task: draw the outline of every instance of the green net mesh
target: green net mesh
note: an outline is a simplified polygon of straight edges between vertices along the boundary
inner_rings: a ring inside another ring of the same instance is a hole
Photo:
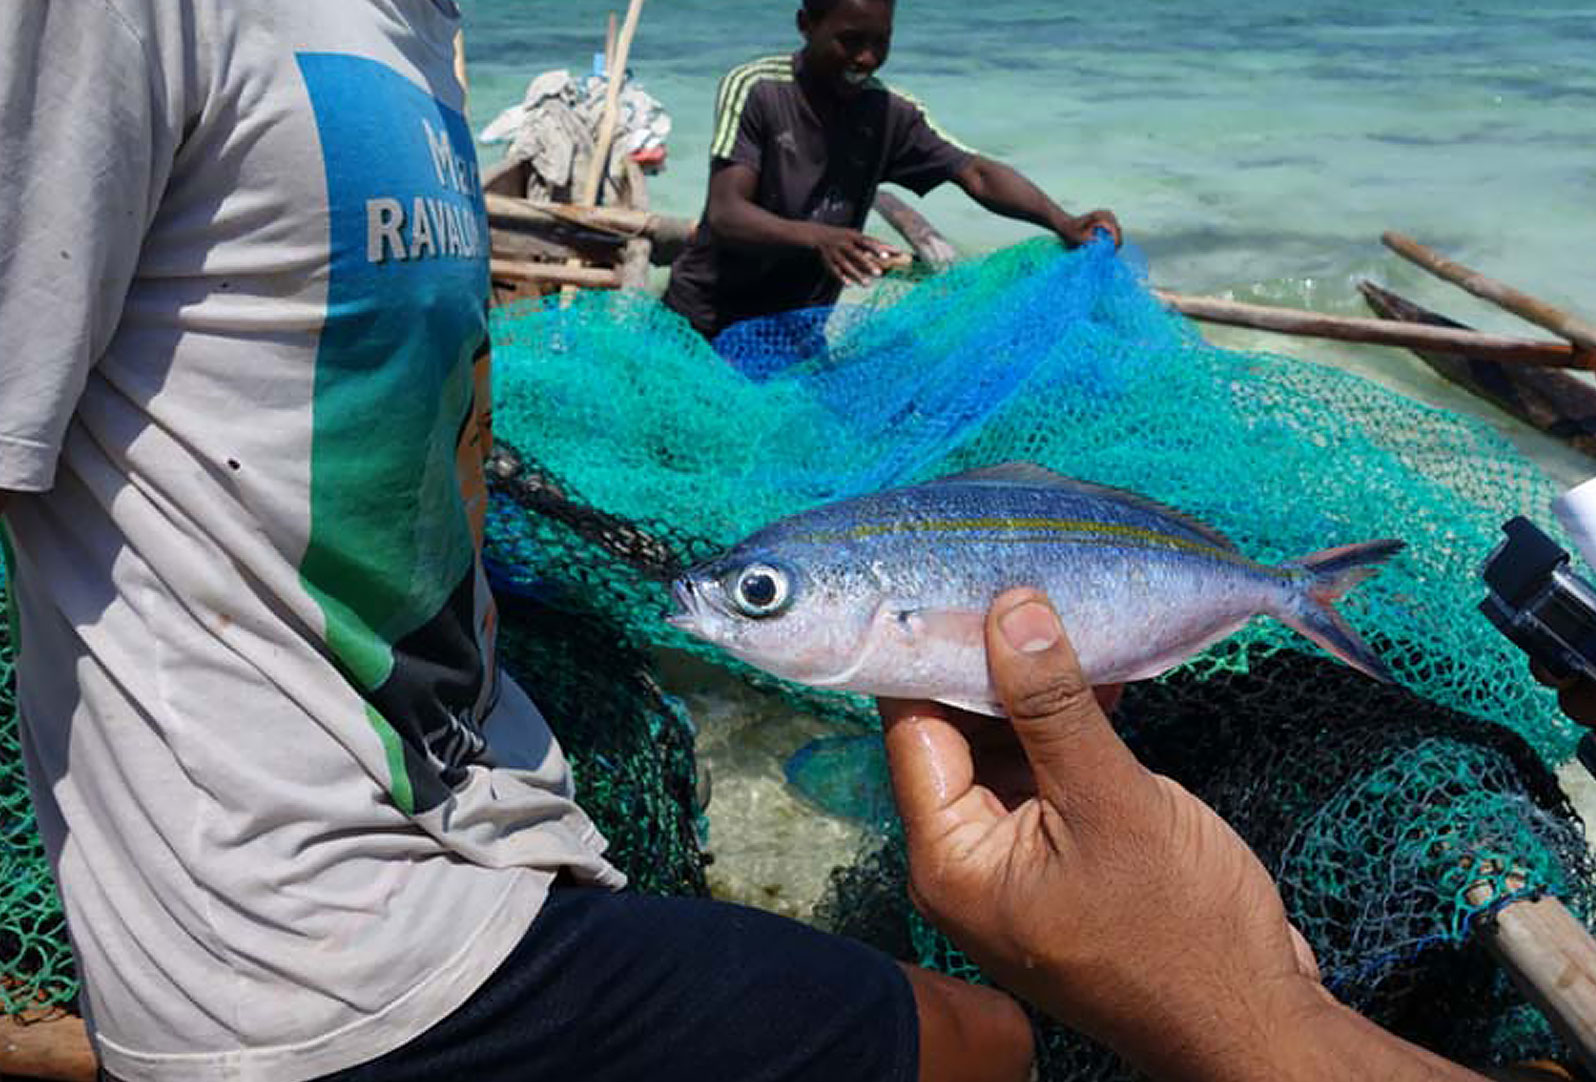
[[[1403,683],[1429,699],[1514,728],[1553,762],[1568,757],[1575,730],[1524,676],[1522,656],[1478,614],[1478,566],[1512,513],[1541,517],[1555,490],[1537,469],[1482,424],[1418,405],[1348,374],[1279,357],[1218,351],[1162,308],[1106,250],[1066,253],[1039,241],[967,264],[922,284],[878,291],[868,305],[834,314],[824,335],[797,317],[737,327],[718,343],[754,374],[747,377],[655,302],[641,295],[586,293],[573,304],[502,309],[496,325],[496,430],[517,453],[510,484],[551,498],[501,502],[492,521],[491,544],[510,581],[582,596],[612,612],[634,638],[725,659],[664,624],[669,572],[813,502],[996,462],[1023,458],[1074,476],[1134,489],[1208,520],[1255,558],[1278,563],[1336,544],[1386,537],[1405,538],[1411,548],[1348,601],[1350,620],[1367,637],[1381,637]],[[1194,663],[1199,669],[1238,669],[1296,639],[1276,622],[1258,621]],[[628,555],[640,544],[649,549],[643,573]],[[546,522],[552,503],[580,509]],[[642,538],[619,538],[614,525],[625,522]]]
[[[1556,1051],[1555,1040],[1472,942],[1469,929],[1510,898],[1554,892],[1586,916],[1589,866],[1582,829],[1547,768],[1567,758],[1577,733],[1525,676],[1522,657],[1478,615],[1478,564],[1511,514],[1542,517],[1552,486],[1486,426],[1417,405],[1346,374],[1273,356],[1219,351],[1157,305],[1130,271],[1100,247],[1067,254],[1042,241],[967,263],[926,282],[889,284],[860,306],[745,325],[710,347],[647,296],[599,293],[499,310],[494,320],[496,431],[487,558],[504,606],[504,654],[551,717],[595,817],[638,886],[676,893],[704,892],[688,721],[651,678],[650,651],[679,650],[854,735],[873,732],[873,706],[857,697],[806,690],[765,677],[666,625],[672,575],[779,516],[828,498],[1019,458],[1071,475],[1132,488],[1207,519],[1259,560],[1281,561],[1344,542],[1400,536],[1411,548],[1347,602],[1348,618],[1394,668],[1400,685],[1382,688],[1319,654],[1276,623],[1261,620],[1160,681],[1131,689],[1122,712],[1125,733],[1149,764],[1180,779],[1234,823],[1270,867],[1336,993],[1401,1032],[1450,1055],[1480,1063]],[[967,961],[907,909],[901,845],[883,822],[875,846],[838,874],[816,920],[942,970],[978,977]],[[1123,1066],[1057,1026],[1044,1028],[1044,1078],[1122,1077]]]
[[[1327,985],[1342,999],[1399,1034],[1464,1062],[1486,1067],[1555,1053],[1559,1042],[1470,934],[1477,923],[1512,901],[1552,893],[1587,920],[1592,912],[1591,861],[1581,825],[1553,776],[1521,736],[1425,700],[1400,687],[1375,687],[1331,661],[1286,649],[1261,660],[1244,673],[1189,670],[1128,689],[1117,724],[1144,763],[1184,783],[1236,827],[1278,881],[1291,918],[1314,948]],[[837,875],[820,916],[847,934],[877,936],[946,971],[977,977],[975,969],[901,899],[904,869],[898,840],[889,837],[872,857]],[[1128,1078],[1129,1072],[1112,1054],[1059,1027],[1043,1026],[1047,1078]]]
[[[529,600],[507,597],[501,601],[500,651],[507,669],[536,691],[536,699],[564,749],[584,808],[609,842],[608,858],[627,874],[631,888],[657,894],[708,895],[701,842],[704,824],[697,806],[692,723],[679,703],[664,694],[652,676],[648,656],[621,644],[616,633],[601,617],[556,611]]]
[[[65,920],[39,835],[27,788],[15,711],[14,652],[9,621],[0,620],[0,1013],[12,1016],[73,1003],[78,990],[77,974],[66,938]],[[0,568],[0,612],[5,610],[5,579]]]
[[[1210,800],[1266,858],[1338,994],[1411,1038],[1480,1064],[1556,1049],[1556,1040],[1470,940],[1470,927],[1504,901],[1547,891],[1587,914],[1584,832],[1547,768],[1567,758],[1577,733],[1525,675],[1523,659],[1477,612],[1479,563],[1513,513],[1542,517],[1553,486],[1485,425],[1419,406],[1347,374],[1274,356],[1218,351],[1155,303],[1130,272],[1100,249],[1064,254],[1043,241],[963,265],[941,278],[879,290],[865,306],[744,324],[709,347],[647,297],[589,294],[568,307],[530,305],[501,312],[496,327],[496,427],[503,440],[490,545],[505,586],[610,615],[625,641],[689,652],[804,709],[868,732],[872,708],[857,699],[777,684],[667,626],[671,574],[781,516],[819,501],[1016,458],[1143,492],[1207,519],[1260,559],[1280,562],[1341,542],[1400,536],[1411,548],[1347,603],[1350,620],[1393,666],[1400,686],[1384,689],[1319,655],[1280,626],[1263,620],[1127,700],[1128,729],[1142,755]],[[965,959],[906,910],[900,844],[883,825],[882,844],[839,873],[818,921],[949,972],[978,977]],[[1071,1034],[1046,1027],[1047,1078],[1116,1077],[1124,1068]],[[846,776],[855,766],[828,749],[801,764],[805,783],[880,792]]]

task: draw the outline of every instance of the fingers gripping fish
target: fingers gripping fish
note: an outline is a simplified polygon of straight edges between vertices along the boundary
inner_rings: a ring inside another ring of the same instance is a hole
[[[999,592],[1018,585],[1045,588],[1065,624],[1087,677],[1096,684],[1143,679],[1165,672],[1260,615],[1273,616],[1376,680],[1390,680],[1388,669],[1334,609],[1333,603],[1405,546],[1402,541],[1384,540],[1333,548],[1275,567],[1251,561],[1217,530],[1129,491],[1074,480],[1030,464],[1014,463],[823,506],[777,521],[676,581],[673,624],[766,671],[800,683],[889,697],[927,698],[987,713],[1001,713],[987,674],[983,629],[986,611]]]

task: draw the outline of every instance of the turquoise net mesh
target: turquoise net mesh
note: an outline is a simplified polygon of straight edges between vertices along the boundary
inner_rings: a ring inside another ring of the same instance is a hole
[[[0,1013],[15,1016],[72,1003],[79,986],[66,935],[64,916],[39,835],[26,784],[16,713],[14,670],[15,657],[10,620],[0,621]],[[6,610],[4,567],[0,564],[0,611]]]
[[[1219,351],[1155,302],[1133,271],[1102,246],[1066,253],[1044,240],[963,264],[932,279],[886,283],[861,304],[734,327],[713,349],[650,297],[583,293],[571,303],[520,304],[495,312],[495,451],[487,557],[505,606],[505,655],[548,709],[593,813],[642,888],[677,893],[704,892],[688,720],[652,678],[653,651],[683,651],[852,735],[791,765],[791,777],[838,800],[865,791],[878,842],[838,874],[816,920],[907,958],[980,979],[972,965],[911,913],[904,899],[902,852],[882,803],[872,704],[857,697],[806,690],[765,677],[667,626],[669,578],[773,519],[820,501],[1019,458],[1069,475],[1135,489],[1208,520],[1252,556],[1273,563],[1350,542],[1398,536],[1411,547],[1345,603],[1350,621],[1392,666],[1399,685],[1383,688],[1328,659],[1278,624],[1262,619],[1160,680],[1131,689],[1119,722],[1141,756],[1206,798],[1242,832],[1272,871],[1337,994],[1414,1039],[1476,1063],[1556,1051],[1556,1041],[1473,943],[1471,929],[1504,901],[1551,892],[1587,916],[1589,863],[1582,828],[1548,770],[1568,757],[1578,733],[1525,675],[1522,657],[1477,613],[1479,564],[1512,514],[1542,518],[1553,486],[1485,425],[1420,406],[1342,372],[1265,354]],[[1043,1030],[1044,1078],[1122,1077],[1114,1057],[1051,1025]],[[14,757],[7,757],[12,884],[48,883],[28,835]],[[7,976],[71,972],[57,925],[39,925],[57,936],[56,961],[10,965]]]
[[[645,296],[589,293],[570,306],[527,306],[501,311],[496,326],[496,430],[547,492],[636,527],[661,555],[651,580],[607,548],[591,522],[534,523],[507,501],[494,517],[493,551],[512,583],[582,584],[570,592],[600,597],[638,639],[726,659],[663,624],[669,604],[661,570],[733,542],[771,520],[817,502],[996,462],[1025,459],[1074,476],[1133,489],[1206,519],[1256,559],[1277,562],[1353,541],[1397,536],[1411,547],[1346,604],[1354,626],[1383,645],[1404,685],[1433,701],[1515,728],[1552,762],[1567,758],[1577,733],[1524,675],[1523,658],[1478,613],[1478,566],[1512,513],[1541,518],[1554,489],[1538,470],[1482,424],[1413,403],[1349,374],[1270,355],[1227,352],[1208,346],[1187,322],[1164,311],[1111,251],[1097,245],[1071,254],[1043,240],[968,263],[930,281],[879,290],[869,303],[835,312],[822,335],[814,314],[757,322],[727,331],[718,344],[736,363],[715,353],[679,319]],[[1202,670],[1235,669],[1298,639],[1273,621],[1259,621],[1191,664]]]
[[[885,286],[862,305],[745,323],[709,346],[648,297],[607,294],[501,311],[496,326],[496,427],[503,440],[490,545],[506,586],[607,615],[625,640],[689,653],[856,734],[804,750],[787,772],[809,795],[881,818],[880,748],[869,749],[872,707],[862,700],[778,684],[665,625],[670,575],[780,516],[822,501],[1017,458],[1144,493],[1205,518],[1254,556],[1273,563],[1349,542],[1398,536],[1411,547],[1345,604],[1352,623],[1393,666],[1400,686],[1385,689],[1331,661],[1276,623],[1262,620],[1127,699],[1127,731],[1141,754],[1209,799],[1266,858],[1338,994],[1409,1036],[1482,1064],[1557,1047],[1555,1039],[1471,941],[1472,926],[1509,899],[1554,892],[1587,914],[1584,832],[1547,768],[1567,758],[1578,733],[1526,676],[1522,657],[1478,613],[1478,566],[1513,513],[1542,518],[1553,486],[1484,424],[1417,405],[1348,374],[1266,354],[1219,351],[1153,301],[1135,274],[1103,247],[1066,254],[1042,241],[964,264],[936,279]],[[881,822],[882,844],[839,873],[819,921],[936,968],[977,978],[973,966],[905,907],[900,843]],[[1047,1078],[1115,1077],[1124,1070],[1110,1055],[1046,1026]]]

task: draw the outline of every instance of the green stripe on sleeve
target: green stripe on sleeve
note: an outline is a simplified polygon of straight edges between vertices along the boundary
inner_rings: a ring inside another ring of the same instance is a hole
[[[790,66],[791,58],[782,56],[771,56],[750,61],[731,70],[721,81],[717,91],[716,106],[716,117],[718,121],[728,104],[735,95],[734,86],[739,85],[752,75],[771,70],[778,70],[784,66]]]
[[[924,104],[914,96],[883,83],[882,87],[918,111],[929,129],[941,139],[963,152],[979,156],[980,152],[953,137],[937,124]]]
[[[756,61],[736,69],[724,80],[719,98],[715,137],[711,145],[711,157],[728,158],[735,147],[737,130],[749,96],[757,85],[767,80],[789,82],[793,79],[791,58],[783,56]]]

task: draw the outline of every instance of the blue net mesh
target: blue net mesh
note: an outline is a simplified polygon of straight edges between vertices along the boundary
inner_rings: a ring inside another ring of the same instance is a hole
[[[1485,425],[1418,405],[1342,372],[1264,354],[1218,350],[1149,295],[1137,273],[1101,244],[1070,253],[1038,240],[922,281],[889,282],[858,304],[742,324],[710,346],[650,297],[619,293],[503,308],[494,313],[496,432],[487,556],[507,605],[507,656],[575,718],[567,745],[591,803],[654,890],[701,892],[688,723],[648,673],[651,649],[684,651],[797,707],[837,721],[849,733],[788,764],[794,783],[886,819],[869,701],[781,684],[666,625],[670,576],[777,518],[823,501],[1003,461],[1028,460],[1068,475],[1131,488],[1206,519],[1260,561],[1280,562],[1337,544],[1398,536],[1411,547],[1345,603],[1350,622],[1392,666],[1400,686],[1383,689],[1320,654],[1279,624],[1263,619],[1126,699],[1128,734],[1142,756],[1210,800],[1262,855],[1341,994],[1418,1040],[1484,1062],[1557,1045],[1468,941],[1484,882],[1499,900],[1550,891],[1589,913],[1584,833],[1547,769],[1567,758],[1578,734],[1525,676],[1522,657],[1477,613],[1479,565],[1509,515],[1542,517],[1553,486]],[[949,972],[980,974],[932,930],[916,924],[902,897],[902,850],[884,821],[879,848],[840,875],[822,920]],[[13,889],[32,890],[42,871],[16,770],[0,779]],[[1122,1077],[1114,1059],[1049,1029],[1045,1078]],[[607,656],[630,683],[595,709],[591,687],[608,686]]]
[[[1469,937],[1487,909],[1455,881],[1485,882],[1497,899],[1557,892],[1580,914],[1589,911],[1584,833],[1547,769],[1570,754],[1577,732],[1526,676],[1522,657],[1478,613],[1478,566],[1511,514],[1542,517],[1553,486],[1486,425],[1407,401],[1351,375],[1277,356],[1219,350],[1156,302],[1137,275],[1102,245],[1070,253],[1042,240],[967,263],[929,281],[888,283],[860,304],[748,322],[707,345],[677,317],[642,295],[600,295],[500,311],[495,325],[496,419],[504,443],[489,545],[505,578],[575,610],[603,612],[624,640],[690,653],[803,709],[846,723],[851,734],[819,742],[787,763],[787,777],[813,800],[881,820],[880,756],[868,701],[793,687],[756,673],[665,624],[670,576],[779,517],[823,501],[1005,461],[1028,460],[1068,475],[1131,488],[1206,519],[1257,559],[1275,563],[1345,543],[1397,536],[1411,547],[1343,605],[1353,625],[1393,667],[1400,686],[1386,689],[1328,659],[1277,623],[1261,620],[1126,699],[1138,752],[1209,799],[1266,858],[1341,994],[1413,1038],[1480,1063],[1557,1046]],[[819,920],[938,969],[978,978],[979,972],[903,903],[901,849],[885,821],[881,847],[840,872]],[[1050,1027],[1044,1035],[1048,1078],[1121,1078],[1114,1058]]]
[[[1046,241],[1002,252],[922,283],[882,289],[866,305],[751,322],[725,332],[712,350],[671,313],[642,296],[589,294],[570,307],[532,305],[502,312],[496,325],[496,430],[573,502],[655,529],[683,558],[729,544],[781,515],[827,500],[996,462],[1026,459],[1069,475],[1133,489],[1206,519],[1258,560],[1280,563],[1330,546],[1385,537],[1403,538],[1411,547],[1346,604],[1353,625],[1383,647],[1404,685],[1432,700],[1515,728],[1552,762],[1567,758],[1577,735],[1547,696],[1525,680],[1522,657],[1478,613],[1478,565],[1512,513],[1541,517],[1554,489],[1538,470],[1483,424],[1421,406],[1346,373],[1275,356],[1215,350],[1184,320],[1165,311],[1105,245],[1066,254]],[[669,604],[662,582],[646,583],[599,549],[579,577],[625,596],[621,618],[639,638],[720,658],[662,623]],[[576,539],[535,536],[544,528],[507,508],[495,521],[492,550],[513,581],[568,581]],[[1301,641],[1273,621],[1259,621],[1190,664],[1244,670],[1250,658]]]

